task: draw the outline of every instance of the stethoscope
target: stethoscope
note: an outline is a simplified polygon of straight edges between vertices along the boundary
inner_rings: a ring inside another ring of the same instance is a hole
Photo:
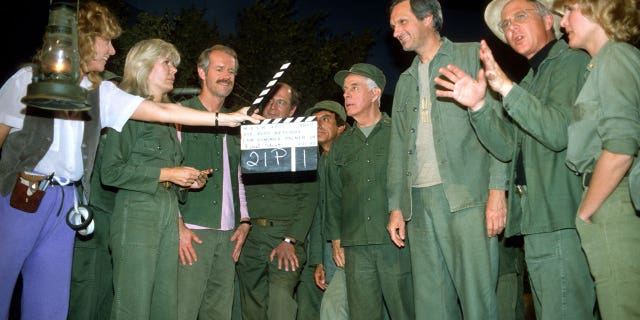
[[[77,188],[73,188],[74,192],[74,205],[67,214],[66,218],[66,222],[69,227],[81,235],[86,236],[92,234],[94,230],[95,225],[92,212],[85,206],[78,204],[78,195]]]

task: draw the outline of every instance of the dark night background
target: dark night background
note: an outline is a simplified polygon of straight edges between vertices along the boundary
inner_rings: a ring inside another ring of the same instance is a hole
[[[396,39],[392,38],[392,32],[389,26],[388,1],[384,0],[325,0],[309,1],[297,0],[296,7],[299,15],[306,16],[319,11],[329,12],[325,25],[332,31],[338,33],[351,31],[358,32],[365,30],[373,30],[376,34],[376,43],[370,52],[366,62],[379,66],[387,75],[387,87],[385,91],[387,95],[392,95],[399,73],[408,67],[414,54],[403,52]],[[16,9],[11,10],[5,9],[5,18],[1,19],[0,23],[4,32],[4,61],[0,67],[0,81],[4,82],[24,63],[29,62],[31,57],[40,45],[48,19],[49,0],[44,0],[14,2]],[[454,41],[475,41],[486,39],[504,68],[516,79],[522,76],[523,70],[512,67],[521,63],[520,58],[494,36],[484,24],[483,15],[484,9],[489,0],[479,1],[441,0],[444,17],[444,26],[441,34]],[[144,11],[153,14],[175,13],[181,8],[193,6],[204,9],[209,20],[217,24],[221,33],[233,33],[238,9],[254,2],[256,0],[238,0],[232,1],[210,0],[127,0],[133,11]],[[126,54],[118,51],[118,55]]]
[[[366,30],[376,32],[375,44],[370,51],[366,62],[379,66],[386,73],[387,83],[383,104],[390,108],[390,102],[399,74],[409,66],[415,54],[404,52],[398,42],[392,36],[392,32],[389,26],[388,0],[296,0],[297,14],[304,17],[320,11],[328,12],[326,27],[333,32],[342,33],[351,31],[357,33]],[[12,2],[10,7],[5,1],[4,15],[0,22],[1,40],[3,44],[2,63],[0,63],[0,83],[4,83],[22,64],[30,62],[32,56],[40,46],[48,22],[49,0],[27,0]],[[497,59],[505,70],[514,80],[518,80],[524,75],[523,60],[495,37],[484,24],[483,17],[484,9],[489,0],[441,0],[444,18],[444,25],[441,35],[453,41],[461,42],[487,40]],[[204,9],[209,20],[216,23],[221,33],[227,34],[235,32],[235,21],[239,9],[258,0],[127,0],[132,12],[148,12],[155,15],[177,12],[181,8],[193,6]],[[17,314],[11,314],[10,319],[17,319]],[[124,51],[116,55],[127,55]]]

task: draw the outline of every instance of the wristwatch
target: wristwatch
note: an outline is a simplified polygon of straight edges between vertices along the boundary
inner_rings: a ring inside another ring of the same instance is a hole
[[[293,239],[288,237],[284,237],[283,240],[283,241],[293,245],[295,245],[296,241]]]

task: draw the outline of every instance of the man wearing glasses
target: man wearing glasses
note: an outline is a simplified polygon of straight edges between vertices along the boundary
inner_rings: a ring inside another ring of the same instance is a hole
[[[439,71],[449,80],[435,80],[446,89],[436,92],[440,96],[453,98],[471,109],[470,115],[471,121],[481,141],[496,156],[512,163],[507,223],[504,236],[523,235],[525,256],[537,319],[595,319],[595,294],[594,287],[575,226],[575,218],[582,191],[581,178],[571,173],[565,163],[568,136],[567,129],[572,116],[574,102],[583,84],[589,58],[584,52],[570,49],[564,40],[555,38],[554,29],[554,16],[548,9],[552,1],[494,0],[486,7],[485,20],[494,34],[518,53],[528,59],[530,67],[528,73],[519,84],[513,83],[496,63],[485,41],[481,42],[480,56],[485,66],[479,73],[476,81],[453,65]],[[485,78],[493,90],[502,96],[502,109],[508,116],[508,121],[498,117],[489,100],[484,100]]]
[[[299,172],[278,172],[243,174],[242,178],[245,188],[247,206],[252,226],[241,253],[236,267],[239,283],[243,319],[263,319],[296,320],[297,303],[294,297],[294,290],[299,282],[302,268],[306,261],[305,239],[311,225],[317,201],[316,171],[301,171]],[[272,89],[273,94],[260,114],[269,119],[293,117],[300,103],[300,94],[289,84],[279,81]]]

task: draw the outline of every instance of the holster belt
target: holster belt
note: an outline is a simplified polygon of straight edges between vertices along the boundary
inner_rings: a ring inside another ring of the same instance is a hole
[[[281,220],[275,220],[263,218],[251,218],[252,225],[256,225],[265,227],[270,226],[286,226],[290,224],[290,222],[289,221]]]

